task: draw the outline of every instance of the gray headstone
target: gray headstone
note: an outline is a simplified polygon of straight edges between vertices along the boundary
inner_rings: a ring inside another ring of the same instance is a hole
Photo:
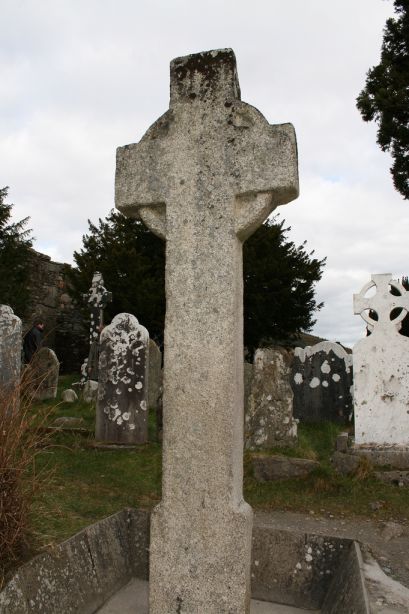
[[[56,355],[51,348],[43,347],[36,351],[27,369],[29,374],[28,379],[33,391],[33,398],[37,400],[46,400],[56,398],[57,392],[60,364]]]
[[[107,327],[101,332],[98,394],[96,416],[96,439],[100,441],[119,444],[142,444],[148,441],[148,380],[149,336],[148,331],[138,323],[136,317],[130,314],[122,313],[117,315]]]
[[[94,380],[89,380],[84,383],[82,390],[82,396],[83,400],[87,403],[91,403],[96,404],[97,400],[98,392],[98,382]]]
[[[290,382],[292,357],[291,353],[280,347],[270,347],[256,350],[254,357],[253,371],[247,403],[245,419],[245,447],[252,450],[275,447],[291,446],[297,444],[297,423],[293,416],[293,395]]]
[[[325,341],[315,345],[304,348],[295,348],[291,382],[294,395],[294,417],[303,422],[313,422],[330,421],[345,423],[351,419],[353,410],[352,391],[353,378],[352,371],[352,355],[347,353],[340,344]]]
[[[20,319],[14,314],[12,309],[7,305],[0,305],[0,393],[2,396],[15,392],[20,382],[21,357],[22,337],[22,324]]]
[[[243,317],[242,242],[253,233],[275,207],[293,200],[298,194],[297,160],[295,134],[292,125],[271,126],[257,110],[241,101],[234,53],[228,48],[177,58],[171,62],[170,108],[148,131],[139,143],[117,149],[116,206],[125,214],[141,218],[153,232],[166,240],[166,311],[163,414],[164,418],[162,503],[155,509],[151,522],[150,571],[150,614],[160,614],[174,612],[240,614],[248,611],[250,596],[250,573],[252,513],[242,496],[243,446]]]
[[[148,405],[149,409],[157,410],[162,396],[163,377],[162,370],[162,355],[160,350],[156,343],[151,338],[149,341],[149,374],[148,381],[149,379],[148,394]]]
[[[67,389],[65,390],[64,390],[61,396],[61,400],[64,402],[71,403],[75,402],[79,399],[75,391],[71,389]]]

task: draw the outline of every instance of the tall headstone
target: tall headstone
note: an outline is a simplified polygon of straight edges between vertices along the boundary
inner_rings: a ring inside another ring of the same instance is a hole
[[[149,335],[147,330],[139,324],[135,316],[125,313],[121,313],[114,317],[110,325],[104,328],[101,334],[100,347],[98,393],[96,415],[96,439],[100,441],[119,444],[142,444],[148,441],[148,372],[149,350]]]
[[[15,393],[20,381],[21,356],[22,344],[22,325],[21,321],[13,312],[12,308],[7,305],[0,305],[0,396]]]
[[[297,422],[293,416],[293,394],[290,381],[291,373],[292,356],[290,352],[280,347],[258,348],[255,353],[250,386],[250,391],[247,401],[245,420],[245,447],[251,450],[275,447],[294,446],[297,442]]]
[[[139,143],[119,148],[117,152],[116,205],[124,214],[141,218],[151,230],[166,241],[166,301],[163,417],[164,421],[162,503],[154,510],[151,523],[150,572],[150,613],[237,614],[249,612],[252,514],[242,495],[243,447],[243,315],[242,242],[251,235],[276,206],[292,201],[298,194],[297,156],[294,130],[290,124],[273,126],[253,107],[241,102],[235,57],[229,48],[178,58],[170,63],[170,108],[148,131]]]
[[[36,351],[27,369],[27,380],[32,389],[33,398],[37,400],[46,400],[56,398],[57,393],[60,363],[55,353],[51,348],[43,347]]]
[[[353,412],[352,389],[353,384],[352,365],[352,354],[348,354],[341,344],[325,341],[312,346],[295,348],[291,382],[294,395],[294,417],[303,422],[309,422],[332,421],[346,424],[352,417]]]
[[[112,293],[106,290],[101,272],[95,272],[93,276],[91,287],[88,293],[83,295],[88,305],[90,312],[90,326],[89,339],[90,347],[88,357],[82,365],[81,370],[84,380],[88,379],[98,382],[99,344],[100,334],[104,324],[104,310],[108,303],[112,301]]]
[[[354,295],[354,314],[360,314],[371,330],[371,334],[357,342],[353,349],[355,425],[355,444],[400,445],[408,446],[409,438],[409,339],[399,334],[401,322],[409,310],[409,294],[400,283],[392,279],[391,274],[373,274],[370,282],[365,285],[359,294]],[[375,286],[376,294],[370,297],[365,296]],[[377,319],[373,317],[375,312]]]

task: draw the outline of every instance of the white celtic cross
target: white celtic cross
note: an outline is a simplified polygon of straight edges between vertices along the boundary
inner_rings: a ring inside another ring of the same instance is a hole
[[[369,326],[370,330],[380,327],[388,329],[392,327],[399,331],[403,319],[409,311],[409,294],[399,282],[393,279],[390,273],[384,274],[372,274],[371,281],[366,284],[359,293],[353,295],[354,313],[360,315]],[[376,294],[372,297],[365,297],[368,291],[375,286],[376,288]],[[391,320],[391,315],[393,310],[401,307],[401,312]],[[370,311],[376,312],[378,319],[377,321],[370,315]],[[391,294],[390,289],[391,287],[396,289],[399,294],[395,295]]]

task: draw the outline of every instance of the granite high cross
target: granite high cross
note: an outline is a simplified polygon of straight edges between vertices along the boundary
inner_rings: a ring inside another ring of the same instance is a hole
[[[171,62],[170,109],[154,123],[139,143],[119,148],[117,152],[116,187],[116,206],[127,215],[141,218],[152,231],[166,240],[166,301],[164,389],[163,480],[162,502],[154,511],[151,523],[150,572],[150,613],[227,614],[248,612],[250,595],[250,569],[252,513],[242,496],[243,404],[243,316],[242,243],[263,221],[275,207],[293,200],[298,194],[297,154],[294,128],[289,124],[273,126],[254,108],[241,102],[234,52],[224,49],[178,58]]]

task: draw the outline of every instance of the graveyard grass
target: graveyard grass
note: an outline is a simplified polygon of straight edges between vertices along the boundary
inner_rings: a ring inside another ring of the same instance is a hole
[[[50,470],[48,481],[35,498],[32,515],[32,543],[34,551],[67,538],[89,524],[127,507],[150,509],[160,500],[161,478],[161,446],[155,440],[155,417],[151,411],[149,426],[149,443],[130,450],[98,450],[92,447],[94,431],[95,409],[90,405],[79,401],[72,404],[60,402],[60,393],[79,377],[63,376],[60,380],[59,392],[56,401],[44,401],[36,407],[53,406],[49,420],[62,416],[83,417],[83,426],[89,433],[66,432],[54,434],[37,457],[37,470]],[[299,429],[299,442],[297,448],[271,449],[272,453],[314,459],[320,461],[320,468],[307,478],[291,479],[267,483],[257,483],[252,474],[251,458],[255,453],[246,452],[244,464],[244,497],[256,510],[286,510],[344,517],[360,516],[368,518],[406,520],[409,506],[409,490],[378,482],[372,477],[370,466],[362,465],[355,476],[343,477],[336,474],[331,466],[330,457],[334,449],[335,439],[342,428],[330,422],[313,425],[301,425]],[[376,502],[377,511],[371,508]]]

